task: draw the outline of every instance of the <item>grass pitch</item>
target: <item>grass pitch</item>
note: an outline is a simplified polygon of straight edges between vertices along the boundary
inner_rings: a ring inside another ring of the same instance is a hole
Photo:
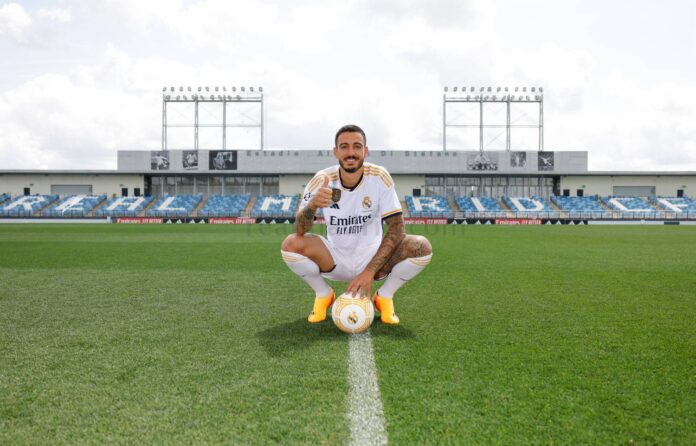
[[[287,269],[279,257],[279,244],[291,226],[107,225],[4,225],[0,225],[0,444],[151,443],[310,444],[347,444],[347,338],[330,323],[309,326],[304,320],[312,304],[309,289]],[[427,235],[435,249],[433,263],[399,292],[396,304],[403,325],[389,328],[376,322],[371,329],[389,439],[392,444],[695,444],[696,436],[696,227],[581,226],[577,227],[409,227],[410,231]]]

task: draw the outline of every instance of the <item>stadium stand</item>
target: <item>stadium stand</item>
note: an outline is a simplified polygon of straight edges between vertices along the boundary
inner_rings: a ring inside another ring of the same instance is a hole
[[[250,199],[250,195],[211,195],[203,207],[199,212],[197,216],[204,217],[238,217],[246,207]]]
[[[47,216],[62,217],[85,217],[100,203],[106,199],[106,194],[96,196],[92,195],[69,195],[43,212],[43,215]]]
[[[1,194],[0,195],[0,204],[1,204],[10,199],[10,195],[5,193]]]
[[[146,211],[146,216],[159,217],[186,217],[192,215],[195,208],[202,200],[202,195],[179,195],[173,196],[165,195],[156,202],[150,209]]]
[[[543,198],[536,196],[532,196],[531,198],[525,197],[503,197],[503,201],[513,212],[554,212],[554,210]]]
[[[21,216],[31,216],[35,214],[46,206],[58,200],[58,195],[25,195],[16,197],[16,198],[0,208],[0,216],[10,216],[14,217]]]
[[[137,216],[155,199],[151,196],[142,196],[140,197],[116,197],[112,198],[100,209],[95,212],[95,216],[122,217],[132,217]]]
[[[269,196],[259,196],[251,213],[251,217],[276,217],[285,218],[294,217],[299,201],[299,197],[296,195],[273,195]]]
[[[560,196],[552,196],[551,201],[558,206],[561,210],[569,212],[605,212],[606,210],[600,203],[597,197],[582,197]]]
[[[653,213],[658,211],[650,205],[647,201],[639,197],[615,197],[609,196],[607,197],[602,197],[602,201],[611,209],[620,212],[637,213],[635,212],[648,213]]]
[[[684,197],[653,197],[651,200],[652,204],[659,209],[679,213],[692,213],[696,212],[696,201],[690,198]]]
[[[446,198],[442,196],[422,196],[418,197],[410,196],[406,196],[405,199],[410,217],[453,217],[453,212]]]
[[[490,212],[503,212],[503,210],[494,198],[484,197],[456,197],[455,202],[461,211],[465,213]]]

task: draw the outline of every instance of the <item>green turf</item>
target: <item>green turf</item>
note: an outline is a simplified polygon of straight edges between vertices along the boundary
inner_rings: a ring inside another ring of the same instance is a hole
[[[110,225],[4,225],[0,225],[0,444],[150,443],[313,444],[346,444],[349,438],[347,419],[347,338],[328,322],[312,327],[303,320],[311,304],[307,287],[281,262],[277,248],[290,226]],[[426,234],[435,246],[435,258],[427,270],[399,293],[396,303],[403,324],[399,327],[372,326],[373,340],[390,443],[401,444],[695,444],[696,435],[696,227],[577,227],[413,226],[409,230]]]

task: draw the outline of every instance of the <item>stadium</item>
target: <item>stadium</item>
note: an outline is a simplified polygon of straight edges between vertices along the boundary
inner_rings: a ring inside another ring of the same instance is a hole
[[[450,90],[445,87],[442,150],[375,149],[370,152],[368,161],[386,168],[394,178],[406,217],[410,223],[519,224],[599,223],[635,221],[674,224],[696,222],[696,203],[687,192],[696,189],[696,172],[656,171],[589,171],[587,151],[556,151],[543,149],[543,88],[473,87]],[[263,145],[263,88],[234,91],[235,95],[228,95],[225,87],[199,87],[191,95],[192,87],[165,87],[162,94],[163,116],[162,151],[122,150],[117,153],[117,169],[110,171],[24,171],[0,170],[0,216],[7,218],[87,218],[124,223],[190,222],[209,223],[293,222],[302,191],[314,174],[333,161],[332,151],[291,148],[265,149]],[[480,135],[480,150],[447,150],[447,129],[455,126],[447,121],[447,106],[471,105],[481,107],[474,126]],[[253,150],[227,150],[227,131],[236,124],[227,110],[234,106],[256,104],[260,105],[257,127],[261,138],[260,148]],[[522,105],[538,105],[540,112],[535,126],[538,133],[538,150],[512,150],[511,133],[515,128],[511,115],[512,107]],[[484,105],[489,106],[502,105],[508,107],[505,125],[507,151],[484,150],[484,132],[491,126],[484,124]],[[220,133],[216,150],[199,149],[199,106],[222,105],[221,124],[215,126]],[[188,127],[194,135],[188,150],[168,149],[168,135],[175,127]],[[195,120],[187,125],[173,126],[167,118],[167,109],[183,105],[195,109]]]

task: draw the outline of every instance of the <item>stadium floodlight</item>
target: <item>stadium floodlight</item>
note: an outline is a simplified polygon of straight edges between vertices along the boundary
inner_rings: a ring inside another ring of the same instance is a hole
[[[225,86],[222,87],[223,92],[227,92],[227,90]]]
[[[539,90],[542,94],[544,90],[543,91],[543,87],[539,87]]]
[[[258,89],[260,93],[263,93],[263,89],[260,85],[258,88]]]
[[[448,88],[446,85],[444,88],[444,92],[447,93],[448,92]]]
[[[232,92],[236,92],[236,87],[234,86],[232,87],[231,88]]]
[[[188,92],[191,92],[192,91],[190,86],[188,86],[187,89]]]
[[[535,87],[531,87],[531,92],[535,92],[536,91]]]
[[[461,87],[461,91],[462,93],[466,93],[466,91],[467,87]]]
[[[197,89],[198,92],[201,92],[202,88],[202,87],[199,86]]]
[[[470,92],[474,92],[475,91],[475,87],[471,86],[473,87],[470,87]]]
[[[520,87],[515,87],[514,92],[518,92],[519,88]]]
[[[455,92],[456,93],[458,89],[458,87],[456,86],[453,87],[453,92]]]
[[[245,91],[245,87],[243,86],[241,87],[240,88],[241,92],[244,93]]]
[[[522,91],[526,93],[527,89],[527,87],[524,87],[523,86]]]
[[[507,94],[508,90],[508,87],[504,87],[504,90]]]
[[[487,92],[491,92],[492,91],[492,87],[488,86],[487,88]]]
[[[501,87],[497,87],[497,90],[495,91],[500,92],[501,91]]]
[[[215,86],[214,89],[215,92],[218,92],[219,91],[219,87],[217,86]]]
[[[167,91],[167,87],[163,87],[162,92],[166,92]]]
[[[254,91],[254,87],[249,87],[251,93],[255,92]]]
[[[209,92],[210,91],[208,86],[206,86],[205,89],[206,92]]]

